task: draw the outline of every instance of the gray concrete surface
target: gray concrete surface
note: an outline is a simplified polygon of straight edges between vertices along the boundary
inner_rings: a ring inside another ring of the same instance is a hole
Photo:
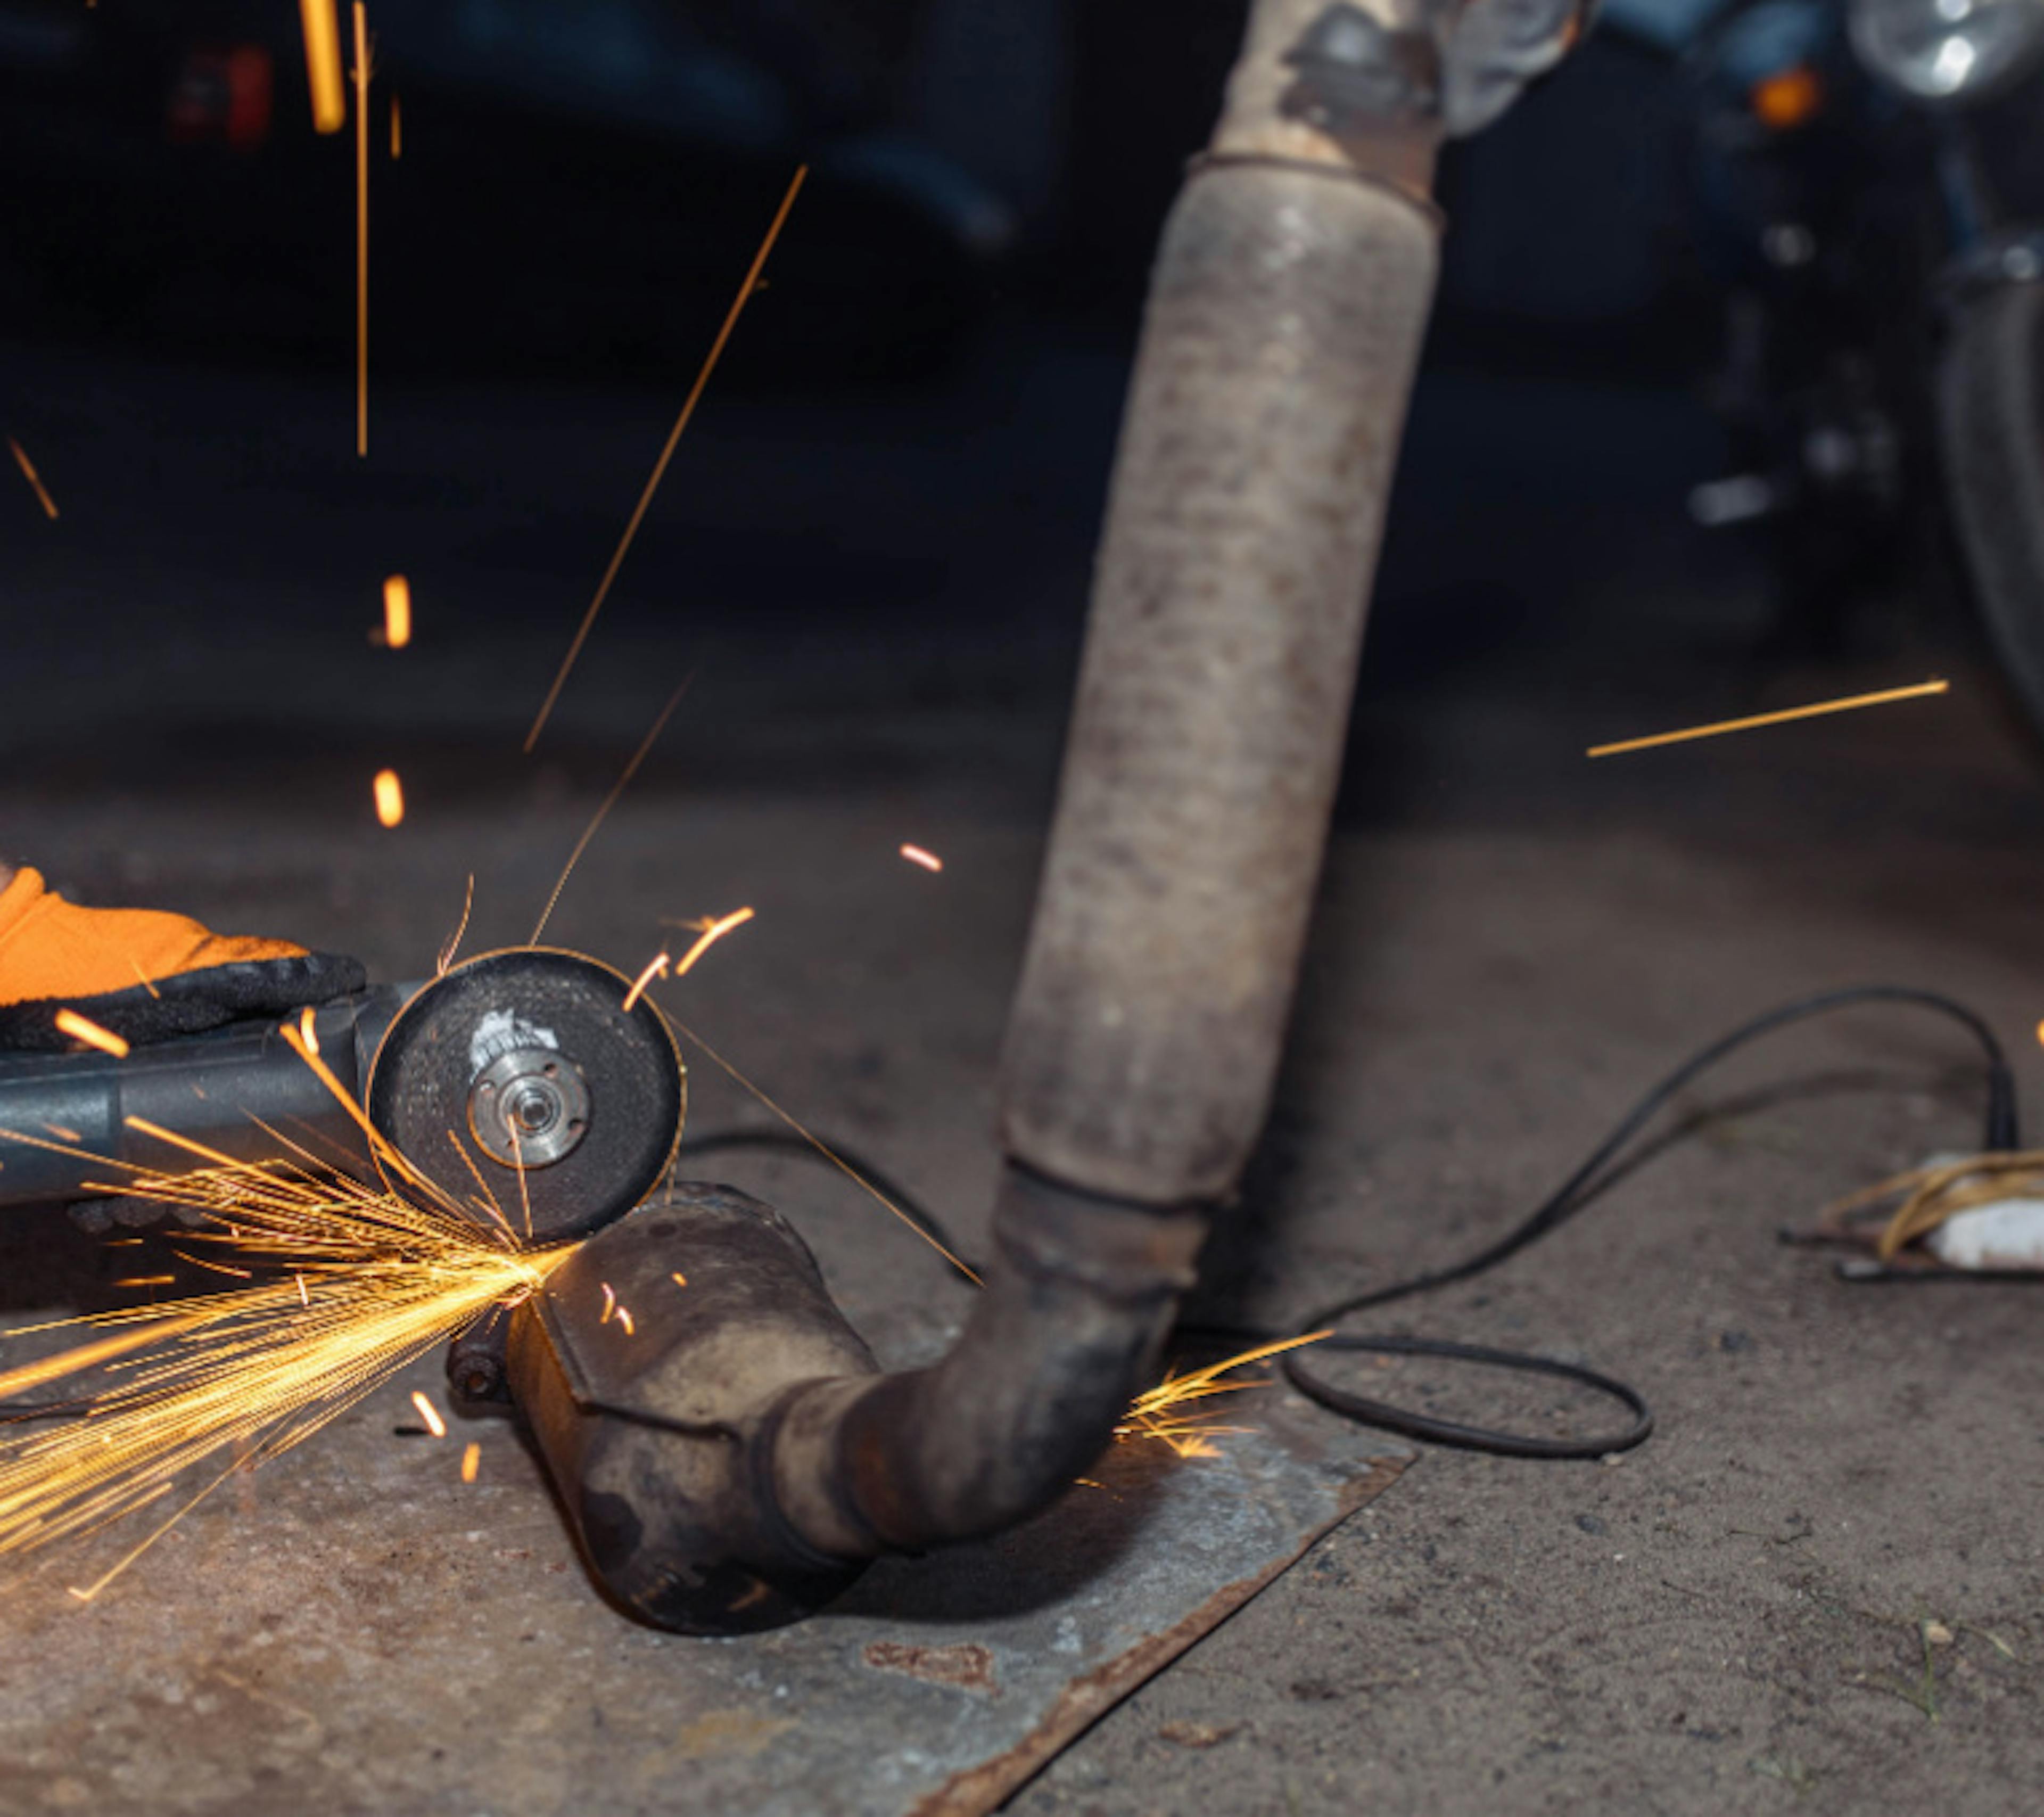
[[[327,399],[256,382],[117,371],[76,382],[64,536],[12,521],[0,840],[95,899],[149,901],[358,952],[385,976],[417,969],[477,878],[477,944],[522,937],[576,834],[677,670],[701,662],[692,703],[563,896],[557,935],[631,966],[656,949],[659,920],[751,904],[759,915],[671,997],[678,1011],[792,1108],[879,1157],[978,1236],[989,1189],[993,1060],[1037,861],[1106,423],[1081,358],[991,379],[955,405],[737,406],[697,449],[542,761],[519,762],[515,739],[594,570],[664,415],[641,400],[442,398],[387,405],[395,480],[320,464]],[[1553,1350],[1637,1382],[1660,1415],[1657,1436],[1616,1463],[1552,1466],[1435,1452],[1293,1572],[1092,1731],[1013,1800],[1020,1812],[2028,1811],[2044,1779],[2043,1375],[2033,1292],[2015,1286],[1851,1289],[1772,1235],[1831,1196],[1977,1133],[1974,1058],[1931,1018],[1857,1012],[1778,1039],[1685,1096],[1676,1140],[1558,1237],[1495,1275],[1387,1317],[1384,1327]],[[1214,1252],[1201,1311],[1274,1320],[1481,1244],[1558,1179],[1654,1076],[1750,1011],[1826,984],[1886,978],[1950,989],[1992,1016],[2036,1104],[2040,776],[1973,658],[1942,630],[1885,625],[1854,661],[1785,669],[1741,658],[1763,615],[1756,578],[1675,527],[1693,422],[1671,401],[1443,377],[1426,394],[1291,1058],[1266,1149]],[[402,1496],[358,1484],[301,1561],[328,1588],[265,1619],[310,1646],[402,1646],[402,1558],[425,1542]],[[855,1260],[878,1238],[866,1209],[804,1170],[734,1157],[725,1172],[801,1218],[882,1352],[906,1356],[941,1337],[943,1305],[879,1326]],[[1590,742],[1944,671],[1945,699],[1594,765]],[[1427,1366],[1353,1367],[1377,1389],[1544,1426],[1604,1410]],[[532,1650],[494,1615],[529,1560],[474,1575],[478,1633],[454,1669],[491,1677]],[[420,647],[393,659],[359,641],[384,569],[421,574]],[[148,1773],[115,1711],[48,1793],[86,1804],[98,1773]],[[567,1565],[565,1546],[529,1484],[484,1545]],[[414,776],[413,818],[390,835],[368,819],[367,777],[386,761]],[[240,1692],[193,1713],[273,1746],[294,1718]],[[247,1523],[251,1572],[287,1585],[299,1536],[266,1528]],[[696,1127],[755,1117],[745,1097],[698,1066]],[[106,1624],[150,1621],[146,1581],[90,1614]],[[621,1788],[576,1782],[562,1808],[625,1808]],[[284,1809],[286,1779],[209,1808]],[[905,839],[943,855],[941,878],[893,856]],[[609,1720],[651,1724],[626,1680]],[[331,1695],[375,1698],[373,1669]]]

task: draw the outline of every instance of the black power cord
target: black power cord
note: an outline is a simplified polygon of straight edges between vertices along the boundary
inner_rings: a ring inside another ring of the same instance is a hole
[[[1742,1047],[1769,1033],[1834,1009],[1872,1003],[1893,1003],[1931,1009],[1958,1021],[1975,1037],[1986,1056],[1988,1086],[1982,1151],[2009,1151],[2019,1147],[2015,1083],[2004,1052],[1988,1024],[1971,1009],[1938,993],[1906,986],[1872,985],[1842,988],[1794,1001],[1750,1019],[1691,1057],[1646,1093],[1593,1152],[1536,1208],[1499,1239],[1459,1263],[1338,1300],[1287,1332],[1243,1327],[1180,1327],[1181,1333],[1262,1343],[1320,1329],[1360,1312],[1464,1281],[1496,1267],[1570,1220],[1602,1191],[1621,1153],[1687,1084]],[[1287,1354],[1281,1365],[1292,1385],[1320,1405],[1358,1423],[1443,1446],[1516,1457],[1571,1460],[1604,1456],[1636,1446],[1653,1431],[1654,1416],[1643,1396],[1627,1384],[1584,1367],[1531,1354],[1422,1337],[1367,1335],[1338,1332],[1317,1341],[1313,1350],[1427,1356],[1566,1379],[1618,1400],[1635,1416],[1620,1431],[1588,1439],[1550,1439],[1453,1423],[1351,1393],[1312,1373],[1304,1351]],[[776,1131],[717,1132],[684,1142],[678,1153],[688,1157],[742,1147],[830,1163],[830,1155],[805,1138]],[[827,1147],[886,1194],[924,1234],[956,1254],[957,1243],[936,1216],[878,1170],[833,1143]]]
[[[2003,1049],[1986,1021],[1966,1007],[1936,993],[1904,986],[1875,985],[1846,987],[1793,1001],[1747,1020],[1684,1062],[1646,1093],[1593,1154],[1531,1214],[1496,1242],[1460,1263],[1335,1301],[1302,1323],[1301,1331],[1316,1330],[1361,1312],[1453,1285],[1488,1271],[1564,1225],[1595,1197],[1602,1176],[1622,1151],[1685,1085],[1739,1048],[1766,1034],[1833,1009],[1872,1002],[1900,1003],[1932,1009],[1960,1022],[1979,1041],[1987,1058],[1988,1084],[1982,1151],[2007,1151],[2019,1147],[2015,1083]],[[1440,1445],[1511,1456],[1556,1458],[1598,1458],[1635,1446],[1652,1432],[1654,1416],[1636,1390],[1587,1369],[1523,1353],[1485,1350],[1427,1338],[1376,1339],[1336,1333],[1313,1346],[1317,1350],[1430,1355],[1562,1376],[1619,1399],[1634,1411],[1635,1420],[1623,1431],[1602,1438],[1554,1440],[1453,1423],[1347,1393],[1312,1373],[1301,1354],[1287,1354],[1281,1365],[1291,1385],[1320,1404],[1361,1423]]]

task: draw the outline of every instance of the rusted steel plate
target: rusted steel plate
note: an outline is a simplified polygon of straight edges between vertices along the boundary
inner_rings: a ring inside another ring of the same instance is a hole
[[[71,1597],[138,1537],[111,1532],[18,1565],[0,1608],[0,1808],[152,1811],[458,1811],[473,1817],[724,1813],[959,1817],[988,1811],[1098,1716],[1243,1604],[1403,1467],[1391,1446],[1265,1389],[1236,1401],[1219,1457],[1179,1461],[1155,1446],[1123,1446],[1038,1520],[995,1542],[877,1567],[831,1611],[802,1626],[737,1641],[690,1640],[639,1628],[601,1604],[587,1585],[533,1463],[505,1424],[457,1425],[448,1442],[410,1435],[409,1389],[438,1389],[428,1362],[306,1446],[253,1474],[233,1477],[92,1604]],[[470,1438],[483,1447],[479,1480],[463,1485],[459,1458]]]

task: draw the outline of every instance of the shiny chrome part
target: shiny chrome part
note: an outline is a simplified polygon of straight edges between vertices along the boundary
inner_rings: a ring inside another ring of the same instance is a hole
[[[1999,92],[2029,69],[2044,52],[2044,0],[1853,0],[1849,17],[1850,39],[1860,60],[1875,76],[1919,102],[1933,104],[1967,104]]]
[[[545,1047],[515,1049],[492,1061],[473,1081],[468,1101],[470,1127],[477,1143],[490,1158],[504,1166],[544,1167],[564,1158],[581,1143],[589,1129],[590,1094],[579,1069],[563,1054]]]

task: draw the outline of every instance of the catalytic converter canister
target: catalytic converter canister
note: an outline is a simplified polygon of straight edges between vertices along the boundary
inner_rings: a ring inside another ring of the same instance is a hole
[[[831,1300],[811,1252],[792,1227],[769,1206],[729,1187],[682,1183],[586,1239],[511,1318],[508,1335],[508,1378],[599,1585],[628,1611],[668,1630],[699,1635],[734,1634],[776,1627],[813,1612],[859,1576],[864,1561],[828,1557],[807,1545],[780,1515],[766,1480],[782,1412],[795,1388],[819,1378],[876,1376],[874,1358]]]

